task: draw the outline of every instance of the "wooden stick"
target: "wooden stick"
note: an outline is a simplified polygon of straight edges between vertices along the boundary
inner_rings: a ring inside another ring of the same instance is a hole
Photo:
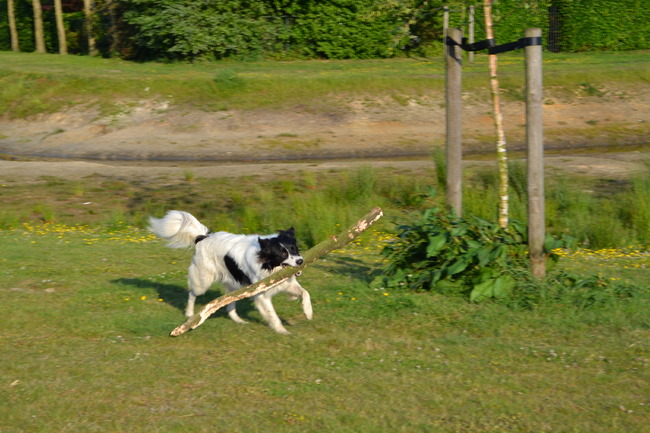
[[[314,262],[321,256],[350,242],[384,215],[381,208],[375,207],[355,224],[336,236],[332,236],[328,239],[320,243],[303,254],[303,264],[299,267],[287,267],[258,282],[252,284],[244,288],[223,295],[207,304],[196,314],[188,319],[184,323],[173,330],[170,335],[176,337],[203,324],[213,313],[232,302],[257,295],[271,289],[301,271],[309,264]]]

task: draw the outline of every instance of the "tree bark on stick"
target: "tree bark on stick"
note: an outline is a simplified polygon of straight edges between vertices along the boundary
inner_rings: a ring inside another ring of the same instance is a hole
[[[493,105],[494,117],[497,136],[497,158],[499,177],[498,223],[501,228],[507,228],[509,215],[508,172],[508,164],[506,148],[506,140],[500,103],[499,88],[499,84],[497,72],[497,58],[496,54],[488,54],[490,74],[490,82]],[[487,39],[494,39],[492,25],[492,0],[484,0],[484,6],[485,26]]]
[[[179,336],[201,325],[216,311],[232,302],[257,295],[271,289],[299,272],[325,254],[346,245],[384,215],[380,207],[374,208],[354,225],[343,231],[339,235],[333,236],[312,248],[303,254],[304,263],[299,267],[287,267],[260,281],[239,290],[225,294],[207,304],[196,314],[188,319],[169,334],[173,336]]]

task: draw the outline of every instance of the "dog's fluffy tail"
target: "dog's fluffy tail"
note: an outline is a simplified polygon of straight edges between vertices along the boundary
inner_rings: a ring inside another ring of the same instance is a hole
[[[198,236],[205,236],[209,234],[209,229],[198,221],[193,215],[183,211],[171,210],[161,219],[150,217],[150,222],[149,229],[158,236],[169,241],[168,246],[172,248],[188,248],[195,245],[195,241]]]

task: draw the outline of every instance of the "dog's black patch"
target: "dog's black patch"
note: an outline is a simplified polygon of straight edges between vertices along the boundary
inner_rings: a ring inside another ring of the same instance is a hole
[[[233,258],[228,255],[224,256],[224,261],[228,270],[233,277],[239,284],[248,286],[252,283],[249,277],[241,270]]]
[[[194,241],[196,246],[199,242],[207,238],[213,232],[209,231],[204,235],[200,235],[196,237]]]
[[[295,231],[293,227],[287,230],[280,230],[277,237],[269,238],[266,239],[258,238],[260,246],[259,258],[263,269],[270,271],[281,265],[287,258],[289,254],[298,255],[299,253],[295,237]]]

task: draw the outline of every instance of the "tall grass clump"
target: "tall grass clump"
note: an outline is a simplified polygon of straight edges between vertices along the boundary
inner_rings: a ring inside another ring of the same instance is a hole
[[[436,148],[432,153],[432,157],[435,169],[435,178],[437,183],[437,187],[444,190],[446,187],[447,167],[446,162],[446,154],[444,149],[440,148]]]
[[[650,155],[647,155],[644,160],[646,169],[644,173],[634,176],[631,181],[631,189],[626,195],[624,202],[627,202],[625,208],[625,216],[631,226],[634,227],[636,239],[641,245],[650,246]]]
[[[578,181],[574,179],[562,179],[547,186],[547,222],[550,230],[558,232],[569,233],[576,238],[581,245],[590,248],[601,248],[623,246],[634,244],[647,246],[649,242],[648,234],[650,221],[650,189],[649,185],[650,178],[647,173],[634,176],[631,181],[613,187],[600,185],[594,181]]]
[[[613,181],[605,179],[589,179],[570,176],[554,177],[546,181],[546,215],[547,231],[558,235],[565,234],[570,235],[576,239],[580,245],[590,248],[603,248],[634,245],[648,246],[650,243],[650,170],[635,175],[628,181]],[[466,174],[463,191],[463,215],[470,215],[491,221],[496,219],[498,198],[498,176],[494,168],[481,168]],[[509,209],[511,220],[527,221],[527,180],[525,163],[518,161],[509,163]]]
[[[268,233],[294,225],[308,247],[340,229],[337,224],[346,225],[375,206],[382,206],[389,217],[380,224],[390,224],[433,204],[441,207],[444,202],[444,161],[438,161],[435,168],[414,172],[363,166],[357,169],[284,173],[281,178],[254,176],[235,178],[202,178],[192,175],[192,182],[187,182],[187,171],[171,184],[169,180],[130,181],[103,177],[92,177],[71,181],[59,178],[48,177],[31,184],[15,184],[2,190],[5,205],[0,216],[0,225],[7,228],[34,220],[70,224],[103,224],[113,227],[131,225],[146,228],[149,215],[161,216],[169,209],[181,209],[192,213],[212,229],[239,232]],[[637,245],[645,248],[650,242],[650,176],[645,172],[622,181],[598,180],[565,175],[548,177],[546,184],[546,212],[547,232],[556,235],[566,234],[576,238],[580,245],[591,248],[604,248]],[[498,181],[495,167],[482,167],[465,171],[463,186],[463,215],[496,221],[498,197]],[[525,164],[514,161],[510,168],[510,219],[525,222],[527,218]],[[433,200],[428,193],[431,189],[439,191]]]
[[[465,183],[463,193],[463,213],[488,220],[496,220],[498,211],[499,195],[499,176],[495,167],[480,169],[470,175]],[[525,166],[522,162],[509,163],[509,211],[510,219],[526,221],[526,205],[527,201],[526,190],[526,175]]]
[[[294,226],[298,232],[300,240],[307,247],[313,246],[333,233],[340,231],[340,225],[347,225],[375,206],[383,206],[393,212],[418,208],[423,201],[427,180],[417,176],[397,175],[384,176],[369,165],[352,170],[334,171],[326,173],[304,173],[275,180],[263,180],[264,188],[260,188],[260,179],[243,179],[238,183],[220,179],[196,179],[191,188],[207,188],[218,189],[219,197],[207,198],[200,194],[201,200],[184,204],[175,197],[168,197],[166,205],[147,199],[147,205],[155,215],[161,215],[168,209],[181,208],[190,212],[212,229],[251,233],[269,233]],[[187,197],[186,191],[179,191],[183,196]]]

